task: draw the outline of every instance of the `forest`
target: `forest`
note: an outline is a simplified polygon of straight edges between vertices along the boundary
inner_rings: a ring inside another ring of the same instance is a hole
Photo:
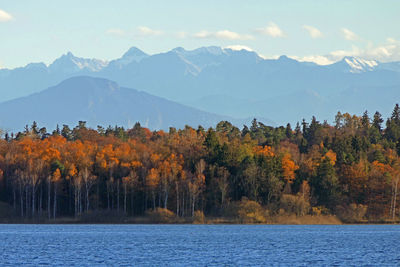
[[[309,123],[305,120],[293,126],[270,127],[254,119],[250,127],[237,128],[227,121],[221,121],[215,128],[205,129],[200,126],[194,128],[187,126],[183,129],[170,128],[168,132],[162,131],[151,131],[137,123],[130,129],[114,127],[90,129],[83,120],[74,128],[64,125],[49,133],[35,123],[18,133],[3,133],[0,143],[0,203],[7,208],[0,217],[23,221],[32,220],[50,221],[65,218],[94,220],[103,217],[127,221],[131,218],[150,218],[155,222],[167,219],[186,222],[196,219],[203,223],[205,218],[233,218],[235,222],[254,223],[267,223],[275,216],[290,214],[297,216],[337,216],[342,222],[399,222],[398,191],[400,175],[400,108],[397,103],[386,122],[378,111],[370,116],[366,110],[361,116],[338,112],[331,126],[327,121],[320,122],[314,116]]]

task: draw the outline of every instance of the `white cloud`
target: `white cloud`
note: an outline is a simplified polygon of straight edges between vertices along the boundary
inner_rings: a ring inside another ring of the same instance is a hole
[[[278,25],[272,22],[270,22],[269,25],[263,28],[260,28],[256,29],[256,31],[264,35],[267,35],[272,37],[275,38],[279,37],[280,38],[285,37],[285,36],[284,32],[280,29]]]
[[[387,38],[385,43],[378,45],[374,45],[370,42],[365,48],[361,48],[355,45],[352,46],[351,49],[345,50],[336,50],[329,53],[325,55],[313,55],[298,57],[300,56],[290,56],[290,57],[299,61],[313,62],[320,65],[328,65],[341,60],[345,57],[355,57],[360,58],[364,60],[371,61],[387,62],[400,61],[400,41],[393,38]]]
[[[249,40],[254,38],[250,35],[242,35],[235,32],[230,31],[226,30],[222,30],[224,31],[220,31],[216,32],[215,36],[219,39],[236,40]]]
[[[11,15],[5,11],[0,9],[0,22],[4,22],[9,21],[13,19],[12,15]]]
[[[376,60],[382,62],[400,61],[400,41],[393,38],[388,38],[385,43],[378,45],[374,45],[370,42],[365,48],[361,48],[357,46],[353,45],[351,50],[337,50],[330,53],[326,56],[330,59],[334,61],[340,60],[346,56],[359,57],[366,60]]]
[[[163,32],[158,30],[155,30],[145,26],[141,26],[137,27],[137,29],[139,33],[139,35],[144,36],[158,36],[163,34]]]
[[[186,32],[182,31],[178,32],[176,32],[175,35],[176,38],[183,39],[187,37],[188,35]]]
[[[204,30],[201,31],[194,34],[193,33],[193,37],[203,39],[212,39],[231,40],[249,40],[254,39],[254,37],[250,35],[244,34],[243,35],[238,33],[227,30],[223,30],[215,32],[211,32]]]
[[[120,37],[132,38],[137,37],[146,37],[159,36],[165,34],[161,31],[152,29],[148,27],[144,26],[140,26],[133,30],[126,30],[118,28],[111,28],[106,31],[106,34],[113,36]]]
[[[388,43],[396,43],[397,42],[394,38],[390,37],[386,39]]]
[[[342,28],[341,30],[344,38],[347,40],[354,41],[360,38],[355,34],[355,33],[350,30],[346,28]]]
[[[321,32],[321,31],[314,27],[309,25],[303,25],[303,29],[304,29],[309,33],[310,37],[314,39],[319,38],[320,38],[324,35]]]
[[[251,52],[255,51],[254,50],[247,46],[243,45],[230,45],[223,48],[225,48],[230,49],[235,51],[246,50]]]
[[[110,35],[115,36],[121,37],[126,35],[126,32],[124,30],[117,28],[113,28],[106,31],[106,33]]]
[[[211,38],[213,34],[207,31],[203,30],[202,31],[195,33],[193,36],[197,38]]]

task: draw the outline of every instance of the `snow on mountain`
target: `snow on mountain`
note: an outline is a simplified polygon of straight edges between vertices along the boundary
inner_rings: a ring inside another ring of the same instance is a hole
[[[214,46],[209,47],[202,47],[197,49],[191,50],[186,50],[182,47],[178,47],[170,51],[180,56],[181,59],[187,63],[194,65],[194,67],[197,71],[196,75],[204,68],[208,66],[216,65],[221,64],[222,61],[226,59],[228,55],[222,48]]]
[[[233,117],[249,117],[253,116],[271,118],[270,113],[279,119],[278,123],[302,119],[316,110],[306,111],[311,102],[320,110],[314,114],[327,119],[333,118],[332,110],[339,110],[341,99],[335,97],[338,93],[351,88],[358,89],[349,99],[356,106],[360,98],[355,96],[368,88],[391,88],[386,99],[400,101],[396,88],[400,89],[400,62],[381,63],[373,60],[367,60],[355,57],[346,57],[335,63],[328,65],[320,65],[308,62],[303,62],[284,56],[274,59],[264,59],[255,52],[239,46],[224,48],[212,46],[189,50],[179,47],[167,52],[149,55],[135,47],[130,48],[121,58],[108,62],[95,59],[76,58],[72,53],[65,54],[48,66],[41,63],[30,64],[24,67],[11,70],[5,69],[0,70],[0,102],[34,93],[54,85],[70,77],[82,75],[100,77],[115,81],[122,86],[128,88],[138,88],[152,94],[219,114],[229,115]],[[292,99],[293,103],[303,95],[303,100],[296,105],[297,112],[285,107],[285,99]],[[379,99],[379,91],[374,89],[369,97]],[[374,110],[384,110],[385,106],[373,105]],[[304,92],[316,92],[320,98]],[[274,113],[278,107],[283,107],[279,111],[279,116]],[[323,108],[328,102],[332,109]],[[233,105],[230,99],[236,99]],[[336,100],[326,101],[330,98]]]
[[[371,71],[375,69],[374,68],[378,66],[378,62],[373,60],[365,60],[360,58],[352,57],[345,57],[343,60],[351,67],[350,72],[354,73],[358,73],[367,71]]]
[[[80,71],[85,70],[93,72],[97,72],[101,70],[107,66],[109,62],[103,60],[95,59],[90,59],[75,57],[71,52],[67,52],[69,53],[63,55],[59,58],[55,60],[52,64],[49,65],[49,71],[54,72],[72,73]]]

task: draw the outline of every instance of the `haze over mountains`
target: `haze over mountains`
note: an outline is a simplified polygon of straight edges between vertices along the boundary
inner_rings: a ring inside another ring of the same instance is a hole
[[[86,121],[89,127],[96,128],[98,124],[104,127],[117,125],[131,128],[138,121],[143,126],[153,129],[161,129],[168,130],[170,126],[184,128],[188,121],[194,128],[201,124],[205,127],[215,126],[219,121],[228,120],[238,124],[247,123],[226,116],[222,116],[202,111],[189,107],[133,89],[121,87],[114,82],[104,79],[85,76],[78,76],[66,80],[55,86],[31,95],[0,103],[0,114],[8,114],[0,117],[0,124],[4,130],[11,131],[23,130],[26,124],[36,121],[40,127],[44,126],[51,129],[55,129],[57,124],[61,127],[64,123],[74,128],[78,121]]]
[[[213,113],[236,118],[244,118],[248,117],[267,118],[279,124],[294,123],[304,118],[308,120],[315,114],[319,120],[332,121],[337,111],[360,114],[367,109],[372,113],[378,110],[387,117],[395,104],[400,101],[400,62],[383,63],[348,57],[334,64],[322,66],[309,62],[302,62],[283,56],[278,59],[264,59],[255,52],[244,50],[239,51],[220,47],[204,47],[189,51],[182,48],[176,48],[165,53],[149,55],[134,46],[120,58],[109,62],[95,59],[85,59],[76,57],[70,53],[63,55],[48,66],[42,63],[33,63],[21,68],[11,70],[5,69],[0,70],[0,91],[3,101],[29,95],[55,85],[68,78],[82,75],[105,78],[114,81],[122,87],[133,88],[161,97]],[[196,125],[191,120],[185,124]],[[74,91],[79,98],[80,91]]]

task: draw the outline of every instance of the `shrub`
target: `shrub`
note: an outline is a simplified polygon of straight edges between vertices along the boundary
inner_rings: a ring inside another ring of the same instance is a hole
[[[150,210],[146,212],[146,215],[150,218],[153,223],[173,223],[176,218],[175,214],[171,211],[167,209],[161,208],[157,208],[154,210]]]
[[[367,211],[367,206],[365,205],[352,203],[352,204],[344,206],[338,206],[336,209],[336,214],[342,221],[347,222],[359,222],[363,220],[365,215]]]
[[[265,223],[266,221],[265,214],[264,216],[264,211],[260,204],[254,201],[248,200],[248,199],[244,197],[241,201],[239,205],[238,213],[238,217],[241,223]]]
[[[196,224],[204,224],[205,222],[205,217],[203,212],[199,210],[195,211],[193,218],[193,223]]]
[[[311,215],[317,215],[315,216],[324,215],[330,215],[330,213],[328,209],[326,207],[322,206],[315,206],[317,207],[312,207],[311,213],[313,214]]]
[[[310,204],[303,196],[299,196],[288,194],[283,194],[280,200],[280,208],[284,210],[286,213],[291,214],[295,214],[298,216],[303,216],[309,213],[310,208]]]

